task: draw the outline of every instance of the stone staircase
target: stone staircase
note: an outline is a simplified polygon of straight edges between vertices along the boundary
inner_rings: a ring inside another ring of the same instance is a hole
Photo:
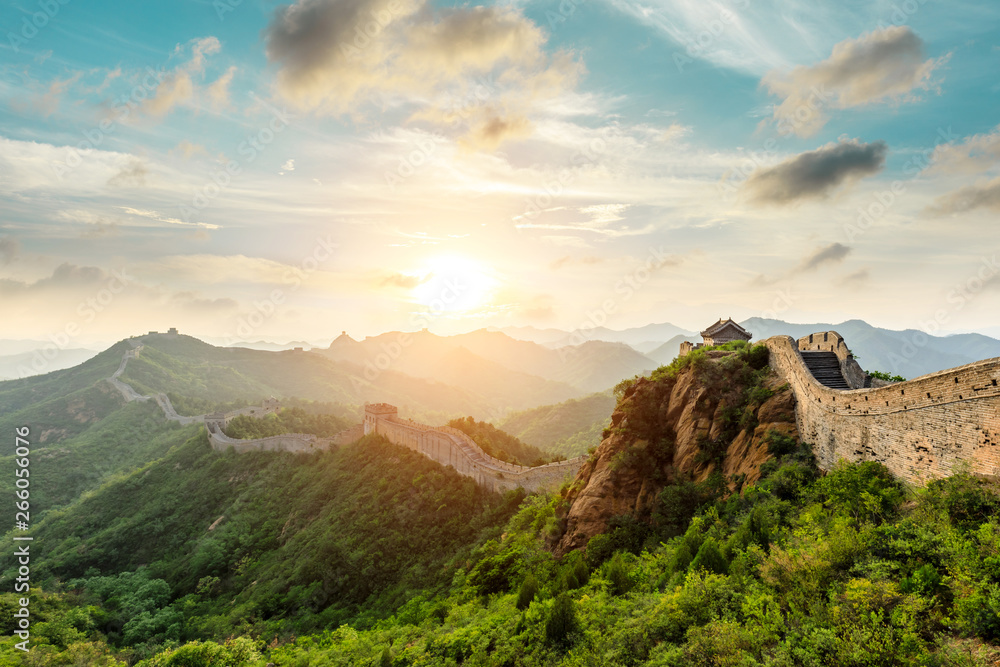
[[[806,366],[815,378],[822,384],[830,388],[844,390],[851,389],[841,371],[839,360],[834,352],[806,351],[800,352]]]

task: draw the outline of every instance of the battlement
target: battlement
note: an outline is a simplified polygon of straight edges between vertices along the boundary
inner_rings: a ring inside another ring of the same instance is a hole
[[[444,465],[450,465],[460,474],[471,477],[481,485],[494,490],[501,491],[520,487],[530,491],[552,488],[576,473],[586,460],[586,456],[536,467],[527,467],[499,460],[487,454],[465,432],[446,426],[434,427],[398,417],[396,407],[385,403],[365,405],[364,434],[377,433],[395,444],[417,451]]]
[[[998,476],[1000,468],[1000,358],[989,359],[902,382],[887,384],[869,382],[869,387],[843,372],[851,388],[847,390],[832,389],[820,383],[804,364],[803,352],[834,352],[841,362],[841,368],[853,366],[863,373],[841,337],[835,332],[821,332],[795,341],[787,336],[776,336],[764,340],[770,351],[770,366],[788,382],[795,394],[797,426],[803,440],[812,443],[820,467],[830,469],[839,459],[880,461],[901,478],[917,483],[950,475],[958,463],[968,464],[977,475]]]

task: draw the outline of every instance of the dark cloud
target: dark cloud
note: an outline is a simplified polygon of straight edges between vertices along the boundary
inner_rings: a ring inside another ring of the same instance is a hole
[[[42,278],[32,283],[15,279],[0,279],[0,293],[10,295],[30,292],[52,288],[90,286],[101,284],[111,278],[111,275],[99,268],[90,266],[79,266],[67,263],[63,263],[56,268],[51,275]]]
[[[818,149],[802,153],[772,167],[756,171],[748,179],[743,189],[754,203],[783,205],[794,203],[802,199],[826,197],[832,191],[841,185],[878,172],[884,167],[888,148],[884,140],[865,144],[852,140],[828,144]]]
[[[544,47],[548,34],[514,7],[463,6],[434,9],[428,0],[300,0],[277,9],[264,32],[267,59],[277,67],[277,87],[283,97],[300,108],[335,114],[353,114],[372,100],[386,98],[411,100],[417,106],[412,117],[443,125],[459,124],[465,144],[491,149],[506,139],[526,135],[532,127],[525,114],[538,99],[550,99],[575,86],[584,69],[567,50],[550,56]],[[456,102],[461,111],[459,119],[455,112]],[[469,104],[471,92],[475,91],[475,99]],[[491,85],[478,83],[488,78]]]
[[[867,269],[860,269],[841,278],[839,284],[846,287],[855,288],[860,287],[868,283],[870,276],[870,271]]]
[[[145,165],[140,160],[132,160],[114,176],[108,180],[108,185],[117,187],[126,186],[144,186],[149,172]]]
[[[1000,177],[961,188],[939,197],[925,211],[931,215],[940,216],[967,212],[979,209],[984,209],[994,211],[1000,211]]]
[[[751,287],[770,287],[784,280],[789,280],[800,274],[815,271],[825,265],[842,263],[852,250],[852,248],[839,243],[833,243],[816,250],[811,253],[795,267],[782,274],[775,277],[759,274],[752,279],[750,283]]]
[[[15,238],[9,237],[2,237],[0,240],[0,265],[7,265],[14,261],[20,254],[20,244]]]
[[[798,268],[797,272],[813,271],[825,264],[842,262],[853,249],[838,243],[833,243],[816,251],[806,258]]]
[[[487,119],[472,131],[465,139],[466,143],[472,144],[476,147],[485,150],[493,150],[506,140],[529,136],[532,128],[530,121],[523,117],[502,118],[494,116]]]

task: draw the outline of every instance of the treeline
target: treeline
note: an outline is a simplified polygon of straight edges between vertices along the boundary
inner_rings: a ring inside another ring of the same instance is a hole
[[[239,439],[255,439],[290,433],[313,434],[322,437],[331,437],[349,427],[350,423],[343,418],[332,414],[311,413],[300,407],[281,408],[278,412],[269,414],[259,418],[251,415],[241,415],[234,418],[224,430],[229,437]]]
[[[489,455],[503,461],[525,466],[536,466],[555,461],[566,460],[563,456],[549,454],[537,448],[527,444],[486,422],[477,421],[472,416],[450,420],[447,425],[464,432]]]

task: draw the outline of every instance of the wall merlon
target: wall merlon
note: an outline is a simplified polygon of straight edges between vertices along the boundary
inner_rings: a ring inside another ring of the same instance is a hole
[[[764,341],[771,353],[771,365],[791,386],[797,398],[796,414],[799,430],[805,440],[813,443],[820,466],[829,470],[839,459],[881,461],[897,475],[913,483],[949,475],[958,463],[965,462],[978,474],[995,476],[1000,467],[1000,358],[989,359],[884,386],[840,391],[822,386],[804,366],[800,351],[814,349],[786,336],[775,336]],[[816,337],[836,332],[814,333],[812,345],[827,345],[826,351],[848,350],[834,342],[834,350],[829,349],[833,335],[821,342]]]

